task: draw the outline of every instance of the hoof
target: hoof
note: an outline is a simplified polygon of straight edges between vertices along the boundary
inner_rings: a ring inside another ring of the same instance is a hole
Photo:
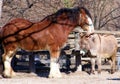
[[[5,78],[10,78],[12,77],[4,74],[2,74],[2,77]]]
[[[49,78],[61,78],[63,76],[61,74],[57,75],[59,74],[51,74],[50,73]]]
[[[4,76],[0,75],[0,79],[4,78],[2,77]]]
[[[91,74],[95,74],[95,71],[93,70],[92,69]]]
[[[5,73],[5,72],[1,75],[5,78],[11,78],[16,76],[16,74],[13,70],[11,73]]]
[[[101,74],[101,70],[98,70],[98,74]]]
[[[111,69],[110,73],[113,74],[116,72],[112,70]]]

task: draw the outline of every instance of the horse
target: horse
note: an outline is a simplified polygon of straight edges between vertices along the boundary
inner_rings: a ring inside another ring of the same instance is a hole
[[[81,49],[89,51],[89,57],[91,58],[91,62],[92,68],[91,73],[94,74],[95,68],[95,61],[97,61],[98,69],[98,73],[101,73],[101,59],[107,59],[111,61],[110,64],[111,62],[111,70],[110,72],[111,74],[115,72],[115,68],[116,64],[115,66],[116,62],[115,64],[116,60],[116,56],[118,47],[118,43],[117,40],[114,35],[106,35],[94,34],[90,34],[92,35],[87,36],[89,35],[85,35],[81,36],[80,43]]]
[[[13,57],[16,53],[19,48],[23,49],[23,50],[35,52],[36,51],[44,50],[48,50],[50,53],[50,70],[49,77],[52,78],[57,78],[62,77],[61,73],[59,69],[59,65],[58,61],[61,49],[64,47],[67,40],[67,38],[69,34],[75,27],[79,26],[84,30],[88,31],[88,33],[90,33],[94,32],[94,28],[91,16],[89,12],[86,8],[82,7],[75,7],[71,8],[62,8],[58,10],[54,13],[45,17],[45,18],[40,21],[36,22],[32,22],[26,19],[20,18],[13,19],[4,26],[2,28],[0,31],[0,40],[2,45],[4,49],[4,55],[3,53],[2,58],[4,65],[3,77],[5,77],[10,78],[15,76],[15,73],[10,64]]]

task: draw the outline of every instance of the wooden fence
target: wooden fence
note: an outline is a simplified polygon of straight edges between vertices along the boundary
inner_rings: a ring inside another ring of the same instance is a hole
[[[86,33],[86,31],[83,31],[76,29],[74,32],[69,35],[68,40],[68,42],[71,46],[72,44],[73,49],[77,50],[75,49],[77,48],[75,48],[77,44],[78,43],[74,43],[79,41],[75,41],[78,40],[79,36],[74,35],[77,34],[79,32]],[[118,31],[94,31],[94,33],[101,34],[111,34],[115,35],[118,42],[118,48],[120,48],[120,39],[119,35],[120,37],[120,32]],[[80,71],[82,70],[82,61],[88,61],[91,59],[87,57],[85,58],[81,57],[77,57],[76,55],[76,69],[77,67],[79,72]],[[117,53],[116,60],[118,56],[119,58],[120,56],[120,52],[117,52]],[[79,54],[78,56],[80,56]],[[73,46],[74,46],[74,47],[73,48]]]
[[[72,51],[76,51],[74,52],[75,54],[75,63],[76,61],[75,65],[78,71],[81,71],[82,70],[82,66],[81,61],[86,60],[90,60],[90,58],[82,58],[80,55],[80,48],[78,43],[80,39],[79,38],[79,32],[85,32],[87,31],[75,30],[72,32],[71,33],[68,37],[68,40],[66,44],[69,46],[69,49],[65,49],[64,52],[65,50],[66,55],[70,55],[73,54]],[[30,53],[23,53],[26,54],[30,55],[29,58],[29,68],[30,72],[35,72],[35,71],[34,56],[32,56],[36,53],[41,53],[41,50],[40,52]],[[116,31],[95,31],[95,33],[106,34],[120,35],[120,32]],[[116,37],[116,38],[118,41],[118,47],[120,47],[120,37]],[[120,53],[118,52],[117,56],[120,56]],[[47,51],[42,51],[45,52]],[[20,54],[22,53],[17,53]]]

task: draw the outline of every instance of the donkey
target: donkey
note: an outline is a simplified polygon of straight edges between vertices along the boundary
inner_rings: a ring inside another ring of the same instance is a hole
[[[110,59],[111,63],[111,73],[114,73],[115,71],[115,64],[117,51],[118,45],[117,41],[114,35],[104,35],[96,34],[93,34],[89,35],[85,35],[81,36],[80,44],[81,48],[82,49],[84,50],[85,49],[89,51],[90,53],[92,68],[91,72],[94,73],[95,69],[95,60],[97,60],[98,69],[98,73],[101,73],[101,60],[102,58],[106,59]]]

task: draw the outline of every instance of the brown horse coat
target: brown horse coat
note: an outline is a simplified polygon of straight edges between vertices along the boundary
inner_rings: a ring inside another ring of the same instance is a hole
[[[8,23],[1,29],[0,34],[1,43],[2,43],[4,50],[3,58],[5,70],[4,71],[4,77],[12,77],[14,74],[10,64],[12,58],[16,52],[18,48],[21,48],[28,51],[35,51],[44,50],[48,50],[50,51],[51,59],[50,68],[50,72],[49,77],[61,77],[61,72],[60,74],[58,60],[61,49],[65,44],[65,43],[67,40],[68,35],[74,28],[78,26],[82,27],[82,29],[86,30],[89,32],[93,31],[94,29],[91,18],[89,17],[91,17],[88,11],[84,8],[81,8],[77,7],[72,9],[64,8],[59,10],[55,13],[51,15],[48,16],[39,22],[35,23],[31,22],[27,20],[18,18],[13,20]],[[91,25],[92,23],[92,27]]]
[[[101,60],[102,58],[106,59],[107,58],[111,59],[111,69],[112,69],[111,73],[113,73],[115,70],[115,63],[116,59],[117,47],[118,47],[117,45],[117,41],[114,35],[107,35],[93,34],[94,35],[87,36],[85,35],[81,37],[81,40],[80,45],[82,49],[86,49],[90,51],[91,57],[92,71],[94,74],[95,66],[95,59],[97,59],[98,71],[101,72]]]

